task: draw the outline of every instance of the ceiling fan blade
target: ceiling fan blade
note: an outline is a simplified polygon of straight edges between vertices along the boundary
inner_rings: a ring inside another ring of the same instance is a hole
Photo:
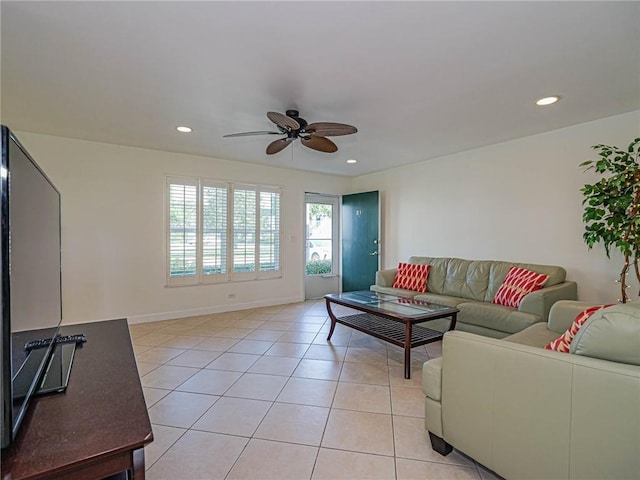
[[[352,134],[357,132],[357,128],[353,126],[345,124],[330,122],[316,122],[306,126],[305,130],[312,135],[317,136],[336,136]]]
[[[288,146],[294,138],[288,137],[287,138],[279,139],[269,144],[266,149],[266,154],[271,155],[279,152]]]
[[[282,132],[262,131],[254,131],[252,132],[248,132],[238,133],[223,135],[223,138],[236,137],[244,136],[259,135],[266,135],[271,134],[282,135]]]
[[[303,145],[309,148],[319,151],[327,153],[331,153],[336,152],[338,148],[335,143],[325,137],[312,135],[307,139],[300,137]]]
[[[274,123],[280,127],[287,128],[287,127],[293,130],[297,130],[300,129],[300,125],[297,121],[292,118],[277,112],[268,112],[267,117]]]

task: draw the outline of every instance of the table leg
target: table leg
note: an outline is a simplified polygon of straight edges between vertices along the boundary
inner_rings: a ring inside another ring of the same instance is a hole
[[[134,480],[145,480],[145,469],[144,448],[140,448],[132,451],[133,461],[133,467],[131,471],[131,478]]]
[[[336,318],[331,309],[331,303],[329,299],[325,299],[326,303],[327,310],[330,318],[331,318],[331,325],[330,330],[327,337],[328,342],[331,338],[333,333],[336,325]]]
[[[451,316],[451,318],[452,318],[450,323],[449,330],[450,331],[454,330],[456,325],[457,319],[457,313],[453,313]]]
[[[411,371],[411,346],[412,326],[411,322],[406,322],[405,327],[404,355],[404,379],[410,379]]]

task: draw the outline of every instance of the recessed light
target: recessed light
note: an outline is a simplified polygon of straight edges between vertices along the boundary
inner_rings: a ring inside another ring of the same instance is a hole
[[[179,126],[175,129],[177,129],[177,131],[184,133],[188,133],[192,132],[192,129],[190,127],[184,126]]]
[[[357,163],[357,160],[353,159],[349,159],[345,162],[349,164],[353,164]]]
[[[547,97],[539,99],[536,103],[539,106],[543,106],[550,105],[555,103],[559,100],[559,96],[549,96],[551,97]]]

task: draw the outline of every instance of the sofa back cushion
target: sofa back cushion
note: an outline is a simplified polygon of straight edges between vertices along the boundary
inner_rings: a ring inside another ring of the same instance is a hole
[[[478,301],[491,302],[509,271],[510,267],[514,266],[545,274],[549,276],[544,286],[547,287],[564,282],[566,278],[566,272],[563,267],[545,265],[529,264],[487,260],[468,260],[456,258],[411,256],[408,263],[425,264],[431,265],[427,285],[427,291],[438,294],[460,297]]]
[[[448,258],[422,257],[410,257],[409,262],[413,264],[430,265],[429,274],[427,280],[427,291],[433,293],[442,294],[444,289],[444,285],[446,277],[447,264],[450,259]]]
[[[570,348],[571,353],[617,362],[635,365],[640,365],[640,301],[616,305],[597,311],[581,327],[571,343]]]

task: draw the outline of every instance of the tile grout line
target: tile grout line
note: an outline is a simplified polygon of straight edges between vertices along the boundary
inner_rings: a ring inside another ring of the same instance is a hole
[[[340,365],[340,371],[338,374],[335,387],[328,410],[327,416],[319,443],[318,448],[314,462],[311,472],[310,479],[311,480],[315,471],[324,439],[331,414],[337,393],[338,387],[340,383],[340,379],[344,365],[344,357]],[[323,323],[323,327],[325,326],[328,320],[325,320],[325,323]],[[323,332],[321,331],[317,334],[319,335]],[[346,357],[346,350],[345,355]]]

